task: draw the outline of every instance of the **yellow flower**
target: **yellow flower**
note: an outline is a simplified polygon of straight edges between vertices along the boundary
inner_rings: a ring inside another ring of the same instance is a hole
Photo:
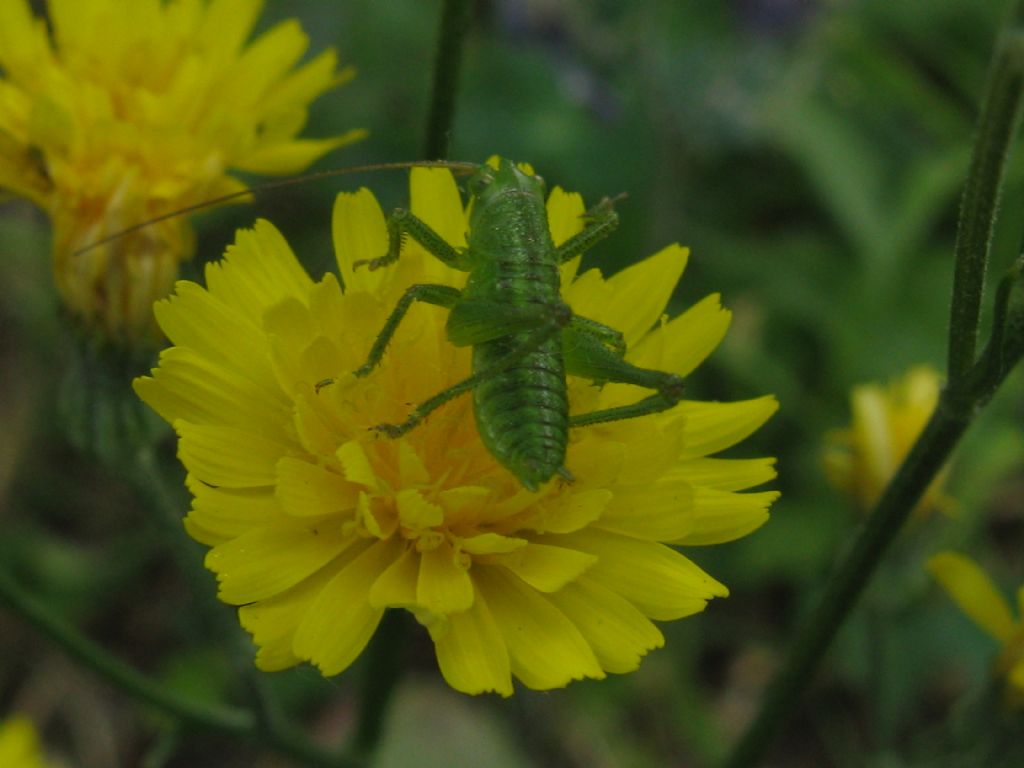
[[[927,569],[939,582],[962,611],[977,625],[999,642],[1002,650],[996,664],[996,675],[1006,678],[1008,701],[1015,706],[1024,706],[1024,617],[1024,585],[1017,592],[1019,618],[1015,620],[1008,603],[988,576],[977,564],[965,556],[952,552],[942,552],[932,557],[927,564]]]
[[[773,459],[709,459],[755,431],[778,407],[772,396],[736,403],[685,402],[661,414],[574,430],[566,462],[576,481],[556,480],[531,493],[487,452],[476,430],[469,397],[456,398],[399,439],[382,438],[371,427],[405,419],[410,407],[468,375],[471,352],[446,341],[444,308],[415,304],[378,368],[362,379],[353,376],[403,291],[414,283],[462,284],[466,274],[451,270],[408,240],[397,264],[374,272],[352,264],[387,252],[386,220],[374,196],[366,189],[337,197],[332,231],[342,283],[332,273],[315,283],[302,269],[278,231],[265,220],[240,234],[222,262],[207,267],[206,287],[179,281],[175,295],[154,307],[159,323],[173,343],[150,378],[136,379],[136,392],[175,427],[194,503],[184,525],[192,537],[212,547],[205,563],[219,578],[221,600],[240,607],[240,622],[255,637],[258,667],[272,671],[310,660],[327,676],[341,672],[360,654],[387,608],[407,608],[429,630],[444,679],[460,692],[512,694],[512,676],[533,689],[552,689],[577,679],[634,671],[646,653],[664,643],[654,623],[697,613],[727,589],[665,543],[693,545],[715,544],[744,536],[762,524],[777,492],[736,493],[774,478]],[[706,357],[724,336],[730,317],[713,294],[670,322],[661,315],[687,260],[687,250],[674,245],[606,280],[594,269],[574,279],[578,260],[563,267],[563,296],[577,312],[623,330],[633,362],[686,375]],[[415,169],[410,178],[412,211],[456,247],[465,245],[467,217],[453,178],[447,170]],[[573,413],[634,401],[648,392],[619,384],[599,388],[569,379]],[[552,236],[560,244],[581,228],[584,206],[579,196],[554,189],[546,203]]]
[[[938,401],[941,385],[940,375],[928,366],[919,366],[910,370],[901,378],[889,383],[888,387],[873,383],[854,387],[851,396],[852,422],[848,428],[830,433],[826,438],[824,462],[827,477],[833,486],[853,499],[864,513],[870,511],[909,451],[932,414]],[[952,502],[940,491],[946,475],[943,471],[934,480],[915,509],[915,515],[921,517],[936,509],[949,510]]]
[[[64,304],[86,327],[131,342],[152,332],[151,303],[169,293],[181,260],[191,255],[193,234],[183,218],[169,219],[82,254],[74,252],[124,228],[241,188],[228,170],[275,174],[297,172],[332,149],[362,137],[362,130],[322,140],[298,139],[310,101],[350,78],[353,70],[336,70],[336,54],[329,50],[296,67],[309,42],[295,20],[285,21],[248,43],[262,0],[131,0],[53,0],[48,3],[51,32],[45,20],[33,17],[27,0],[0,1],[0,186],[31,200],[47,212],[53,224],[55,277]]]
[[[47,764],[44,759],[43,752],[33,725],[27,718],[17,716],[0,723],[0,766],[7,768],[45,768]]]

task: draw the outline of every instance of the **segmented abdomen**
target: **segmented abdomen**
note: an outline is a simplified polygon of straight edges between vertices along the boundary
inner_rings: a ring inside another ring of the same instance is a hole
[[[533,489],[549,480],[564,463],[568,436],[568,402],[560,335],[558,331],[534,351],[526,354],[510,368],[486,380],[474,388],[474,404],[478,432],[490,452],[529,488]],[[528,341],[530,334],[522,333],[478,345],[473,350],[473,368],[477,371],[484,369]]]

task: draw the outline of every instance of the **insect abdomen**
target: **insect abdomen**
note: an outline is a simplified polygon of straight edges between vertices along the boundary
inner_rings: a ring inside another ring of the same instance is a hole
[[[483,380],[474,389],[474,408],[478,432],[488,450],[530,490],[535,490],[563,467],[568,439],[568,400],[558,314],[566,308],[561,299],[557,252],[550,236],[542,192],[535,179],[517,174],[514,183],[501,187],[496,184],[474,201],[473,225],[468,238],[473,267],[462,295],[468,299],[481,299],[502,306],[539,309],[542,316],[536,328],[477,344],[473,349],[473,371],[478,373],[499,364],[517,351],[534,345],[547,325],[548,338],[516,359],[509,367]]]
[[[568,435],[568,401],[561,345],[561,334],[557,333],[535,351],[528,353],[512,367],[479,384],[474,390],[474,404],[478,432],[489,451],[532,491],[547,481],[564,465]],[[528,334],[517,334],[475,346],[473,353],[473,367],[478,370],[497,360],[528,339]]]

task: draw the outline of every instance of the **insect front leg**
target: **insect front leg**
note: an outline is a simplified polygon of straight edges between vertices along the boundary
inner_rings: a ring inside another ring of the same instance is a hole
[[[559,263],[564,263],[586,252],[598,242],[611,234],[617,228],[619,221],[618,215],[614,208],[614,199],[606,197],[584,214],[584,220],[588,222],[581,231],[564,242],[557,249],[557,255]]]
[[[418,242],[429,253],[450,267],[462,271],[468,271],[469,267],[465,252],[454,247],[423,221],[405,209],[397,209],[388,217],[387,224],[389,240],[388,252],[382,257],[354,262],[353,269],[365,265],[372,271],[390,265],[399,259],[403,240],[407,234]]]
[[[461,295],[460,291],[452,287],[438,284],[416,284],[407,289],[394,308],[374,342],[365,363],[353,372],[356,377],[365,377],[379,364],[388,345],[396,332],[399,325],[413,303],[418,300],[428,304],[450,308],[455,305]],[[333,377],[316,382],[315,389],[318,392],[324,387],[335,383]]]
[[[609,408],[571,416],[568,426],[575,427],[633,418],[667,410],[681,401],[684,388],[683,378],[671,373],[637,367],[623,359],[624,347],[618,348],[609,343],[609,331],[616,333],[613,329],[591,320],[577,316],[563,332],[563,353],[567,373],[603,383],[610,382],[632,384],[657,391],[656,393],[633,404]]]

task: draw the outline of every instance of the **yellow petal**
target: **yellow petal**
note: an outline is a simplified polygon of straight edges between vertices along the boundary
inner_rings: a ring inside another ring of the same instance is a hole
[[[465,248],[466,219],[460,194],[451,171],[446,168],[428,168],[418,167],[411,170],[409,179],[411,206],[411,212],[419,218],[451,245],[457,248]]]
[[[395,497],[400,521],[402,525],[414,530],[420,530],[441,525],[444,521],[444,510],[439,506],[425,500],[422,494],[414,489],[405,489],[398,492]]]
[[[263,314],[263,328],[270,345],[271,359],[278,384],[281,390],[290,394],[308,390],[317,383],[319,372],[314,372],[305,367],[307,351],[316,331],[313,320],[307,307],[299,300],[287,299],[270,308]]]
[[[606,282],[608,289],[603,295],[580,296],[580,290],[573,291],[571,304],[577,313],[610,325],[623,333],[628,348],[635,344],[646,334],[662,315],[684,269],[688,258],[688,250],[674,244],[663,249],[654,255],[625,269],[609,278]]]
[[[258,668],[264,671],[278,671],[298,664],[303,660],[294,654],[292,647],[295,631],[317,596],[334,573],[328,569],[324,569],[274,597],[242,606],[238,610],[239,620],[243,628],[253,635],[253,641],[258,647],[255,663]]]
[[[384,215],[375,196],[367,188],[361,188],[355,193],[340,193],[335,200],[332,219],[334,249],[345,292],[362,291],[375,295],[379,294],[379,287],[385,279],[385,270],[370,271],[365,264],[357,270],[352,269],[355,262],[371,260],[386,255],[388,251],[388,235]]]
[[[505,569],[499,568],[474,568],[474,580],[492,612],[495,622],[508,649],[512,673],[531,689],[542,690],[562,687],[573,680],[587,678],[601,679],[605,676],[590,647],[571,621],[544,596],[535,591]]]
[[[410,486],[427,485],[430,481],[430,475],[418,453],[408,441],[403,439],[398,442],[399,470],[399,479],[400,485],[406,487]]]
[[[474,588],[466,569],[457,560],[454,550],[447,543],[436,548],[422,553],[420,557],[420,566],[416,593],[417,603],[437,615],[446,615],[468,610],[474,601]]]
[[[42,746],[32,722],[26,717],[20,715],[6,716],[0,723],[0,760],[4,766],[12,768],[46,768],[50,763],[44,762]]]
[[[629,360],[638,366],[669,371],[685,377],[698,367],[719,344],[724,337],[731,321],[731,313],[721,306],[719,294],[711,294],[691,307],[687,311],[653,331],[641,340],[629,355]]]
[[[523,523],[524,528],[535,530],[539,533],[567,533],[584,527],[599,519],[613,497],[613,493],[607,489],[602,488],[575,493],[566,493],[554,499],[536,504],[532,514]]]
[[[463,538],[459,542],[461,550],[471,554],[476,554],[480,555],[512,552],[528,545],[529,542],[525,539],[505,536],[493,533],[485,533],[480,535]]]
[[[631,602],[644,614],[655,620],[672,620],[698,612],[704,609],[709,598],[728,596],[728,590],[679,553],[663,545],[599,531],[585,530],[559,537],[551,537],[551,543],[561,543],[597,555],[598,561],[586,572],[589,579],[615,592]]]
[[[353,536],[341,532],[341,527],[323,520],[276,523],[253,530],[210,550],[206,557],[206,566],[217,574],[220,587],[219,596],[224,602],[239,605],[271,597],[295,585],[332,561],[354,543]]]
[[[417,604],[417,584],[420,570],[419,563],[420,555],[413,548],[408,548],[373,582],[368,598],[370,606],[376,608],[399,607],[409,607]]]
[[[596,562],[597,558],[593,555],[566,548],[535,543],[531,542],[525,547],[503,554],[497,554],[488,558],[488,562],[503,566],[514,573],[527,584],[541,592],[555,592],[577,578]]]
[[[230,304],[232,308],[244,314],[250,322],[259,323],[265,310],[289,297],[305,302],[313,283],[278,229],[268,221],[259,219],[252,230],[239,230],[234,243],[228,247],[222,260],[208,263],[205,269],[207,290],[219,300]]]
[[[627,600],[584,576],[548,598],[577,628],[592,648],[602,668],[611,673],[627,673],[637,669],[643,656],[653,649],[662,647],[664,639],[659,629]]]
[[[884,485],[894,472],[899,458],[895,453],[889,424],[889,413],[888,402],[883,389],[875,385],[867,385],[854,388],[851,398],[853,417],[853,442],[861,448],[860,455],[867,464],[867,471],[878,487]]]
[[[1019,699],[1024,695],[1024,658],[1022,658],[1012,666],[1007,674],[1008,683],[1017,691],[1016,698]]]
[[[186,520],[186,525],[198,525],[206,532],[217,537],[216,543],[236,537],[248,531],[262,526],[281,517],[281,512],[273,493],[269,488],[245,489],[213,488],[189,476],[186,482],[194,497],[191,510]]]
[[[235,310],[214,297],[195,283],[180,280],[175,287],[175,295],[154,304],[154,313],[160,326],[171,341],[178,346],[190,348],[200,355],[219,362],[270,391],[277,388],[275,375],[271,366],[268,347],[260,328]]]
[[[284,457],[278,461],[276,494],[282,510],[287,514],[297,517],[309,517],[341,514],[348,517],[355,507],[358,494],[357,488],[339,475],[320,465],[289,457]]]
[[[338,572],[319,594],[295,633],[294,652],[301,657],[310,660],[326,676],[338,674],[350,665],[363,650],[376,628],[384,610],[370,606],[368,599],[368,588],[400,554],[401,544],[394,540],[383,540],[369,545],[353,560]]]
[[[303,169],[333,150],[366,138],[369,134],[365,129],[352,129],[342,134],[326,139],[303,139],[265,145],[253,150],[234,164],[239,170],[263,174],[281,174],[294,173]]]
[[[248,37],[258,17],[262,3],[258,0],[214,0],[210,4],[207,12],[202,19],[202,26],[196,31],[197,43],[207,50],[222,50],[234,56]]]
[[[295,19],[288,19],[277,24],[251,42],[242,52],[237,65],[240,70],[248,73],[248,77],[235,83],[237,88],[244,89],[243,99],[255,101],[267,91],[271,83],[278,79],[298,61],[308,45],[308,39]]]
[[[567,192],[560,187],[556,186],[551,191],[546,203],[546,209],[550,231],[553,242],[556,247],[580,232],[584,227],[585,223],[583,219],[585,208],[581,195],[574,192]],[[568,280],[563,273],[563,280],[569,283],[574,275],[568,276]]]
[[[377,478],[369,459],[362,445],[355,441],[349,441],[340,446],[336,452],[336,456],[343,466],[345,477],[349,482],[360,484],[370,488],[377,487]]]
[[[685,433],[684,454],[688,457],[704,456],[716,453],[740,442],[761,426],[778,408],[778,402],[771,395],[750,400],[728,403],[684,401],[672,412],[685,418]]]
[[[1014,622],[1007,602],[986,573],[970,559],[957,553],[946,551],[929,558],[927,569],[939,582],[962,611],[979,626],[1002,643],[1007,643],[1014,633]]]
[[[447,631],[434,640],[439,667],[446,682],[454,689],[472,695],[493,691],[507,698],[513,693],[509,655],[502,634],[485,601],[479,595],[470,610],[449,617],[449,626]]]
[[[50,59],[48,41],[46,36],[44,23],[33,15],[29,6],[25,0],[13,0],[0,3],[0,64],[10,75],[21,75],[31,71]]]
[[[152,377],[140,377],[134,380],[133,387],[138,396],[171,424],[178,419],[195,423],[215,424],[243,429],[258,424],[262,433],[279,441],[287,438],[288,404],[282,393],[261,387],[248,378],[214,360],[197,354],[188,347],[172,347],[160,353],[160,366],[152,371]]]
[[[665,537],[663,541],[684,545],[707,545],[729,542],[749,534],[765,523],[769,518],[768,508],[779,497],[779,493],[774,491],[755,493],[735,493],[700,487],[695,494],[692,507],[688,512],[690,525],[686,532],[676,537]]]
[[[666,541],[678,539],[691,531],[693,527],[692,514],[694,503],[695,490],[691,484],[683,480],[663,481],[617,488],[612,502],[600,520],[595,523],[594,527],[652,541]]]
[[[289,446],[275,440],[250,431],[218,425],[194,424],[179,420],[173,425],[179,436],[179,458],[189,471],[198,479],[210,485],[237,488],[274,485],[275,480],[275,467],[278,460],[289,451]]]
[[[741,490],[768,482],[776,477],[775,458],[734,459],[697,458],[678,464],[671,474],[675,477],[684,479],[693,485],[727,491]]]

